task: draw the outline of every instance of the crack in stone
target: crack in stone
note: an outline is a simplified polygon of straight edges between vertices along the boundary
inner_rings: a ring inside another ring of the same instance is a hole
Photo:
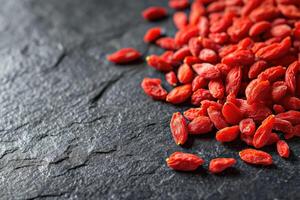
[[[118,76],[114,78],[107,82],[106,83],[96,94],[95,96],[90,99],[90,104],[94,104],[99,101],[106,91],[110,88],[121,79],[124,75],[123,73]]]

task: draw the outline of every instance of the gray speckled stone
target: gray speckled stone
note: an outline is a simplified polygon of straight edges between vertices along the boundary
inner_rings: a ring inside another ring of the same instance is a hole
[[[105,61],[105,55],[122,47],[133,46],[145,53],[161,53],[158,48],[145,46],[142,41],[143,34],[150,26],[162,24],[167,28],[167,32],[171,34],[175,31],[170,19],[153,24],[144,22],[140,16],[142,9],[150,5],[167,5],[167,1],[155,0],[32,0],[0,0],[0,136],[0,199],[165,199],[300,199],[300,181],[299,164],[300,147],[299,139],[291,140],[290,145],[294,153],[291,159],[285,160],[278,157],[273,148],[267,148],[274,156],[275,166],[267,168],[249,166],[238,160],[236,167],[220,175],[210,175],[206,170],[208,162],[197,173],[179,173],[168,169],[165,164],[165,158],[173,152],[182,150],[199,154],[206,160],[219,156],[232,156],[238,158],[237,151],[245,147],[239,143],[221,145],[210,137],[191,138],[191,147],[183,149],[175,145],[171,137],[168,123],[173,112],[185,109],[160,102],[153,101],[144,94],[139,85],[144,76],[162,77],[162,75],[142,63],[125,66],[116,66]]]

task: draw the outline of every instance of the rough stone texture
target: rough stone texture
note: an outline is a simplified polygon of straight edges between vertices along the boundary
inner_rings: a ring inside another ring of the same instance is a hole
[[[168,125],[172,112],[185,109],[160,102],[153,101],[145,95],[139,86],[143,76],[163,77],[143,63],[125,66],[116,66],[105,61],[105,55],[122,47],[133,46],[145,53],[161,53],[159,48],[146,46],[142,41],[143,34],[150,26],[162,24],[167,28],[167,32],[171,34],[175,31],[170,19],[154,24],[144,22],[139,15],[142,9],[150,5],[166,5],[168,1],[154,0],[0,0],[0,95],[0,189],[1,199],[158,199],[300,199],[300,167],[299,160],[300,150],[299,139],[291,140],[290,145],[294,153],[289,160],[280,159],[276,154],[274,148],[267,148],[274,156],[275,166],[267,168],[249,166],[238,160],[236,167],[220,175],[210,175],[206,170],[208,162],[197,173],[179,173],[168,169],[165,164],[165,158],[176,150],[197,153],[207,160],[219,156],[232,156],[238,158],[237,151],[245,147],[239,143],[221,145],[208,136],[191,139],[189,147],[184,149],[175,145],[171,137]]]

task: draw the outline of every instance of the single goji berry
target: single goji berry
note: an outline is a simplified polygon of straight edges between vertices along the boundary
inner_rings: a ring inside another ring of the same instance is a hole
[[[255,60],[253,52],[250,50],[240,50],[236,51],[227,55],[222,59],[222,63],[232,66],[245,65],[251,65],[253,64]]]
[[[290,150],[288,145],[285,141],[281,140],[279,140],[276,145],[277,147],[277,151],[280,156],[284,158],[288,158],[290,154]]]
[[[283,105],[285,109],[290,110],[300,110],[300,99],[296,97],[286,96],[282,99],[282,105]]]
[[[273,82],[277,80],[282,77],[284,77],[286,72],[286,68],[281,66],[274,66],[276,67],[271,67],[265,70],[261,73],[259,74],[258,79],[263,80],[267,80],[271,82]]]
[[[235,96],[237,96],[238,93],[241,85],[242,77],[242,70],[240,66],[235,66],[237,67],[233,67],[228,73],[226,79],[225,88],[226,86],[226,93],[227,95],[231,94]]]
[[[274,112],[277,114],[285,112],[285,110],[283,106],[278,104],[274,104],[273,107]]]
[[[162,33],[162,29],[159,27],[154,27],[150,29],[149,29],[144,36],[144,42],[148,43],[155,42],[160,36],[161,38]]]
[[[236,164],[236,160],[233,158],[215,158],[210,161],[209,167],[209,171],[212,173],[219,173],[230,167],[231,167]]]
[[[190,25],[197,25],[197,22],[198,24],[200,18],[204,15],[206,11],[204,6],[203,5],[200,1],[196,1],[192,3],[191,8],[191,13],[190,11],[189,19]]]
[[[119,50],[114,53],[107,56],[107,60],[109,60],[111,62],[118,64],[124,64],[132,62],[137,60],[140,59],[141,55],[141,53],[135,49],[133,48],[124,48],[120,50]]]
[[[170,7],[177,10],[181,10],[187,8],[189,5],[189,0],[169,0],[168,4],[169,6]]]
[[[196,64],[192,66],[192,67],[197,74],[202,77],[206,79],[213,79],[220,78],[221,74],[221,73],[217,67],[216,66],[209,63],[203,63],[199,64]]]
[[[201,101],[206,100],[212,100],[213,98],[210,92],[208,91],[210,90],[202,89],[201,88],[199,89],[194,92],[193,93],[191,97],[191,103],[196,106],[199,106],[201,103]]]
[[[163,59],[160,57],[156,55],[151,55],[146,58],[148,65],[160,71],[162,71],[167,72],[172,70],[173,68],[171,64],[167,62]]]
[[[240,121],[239,125],[240,131],[241,133],[246,135],[247,136],[252,136],[254,135],[256,130],[256,125],[252,118],[246,118],[248,119],[244,119]]]
[[[172,86],[176,86],[178,82],[178,80],[174,71],[171,71],[167,73],[166,72],[165,77],[166,81]]]
[[[299,73],[300,69],[300,62],[296,61],[294,62],[290,65],[289,66],[286,71],[285,77],[285,81],[289,91],[291,95],[293,95],[295,94],[296,86],[296,75],[298,71]]]
[[[168,37],[164,37],[162,38],[161,38],[157,40],[156,39],[156,44],[160,47],[166,50],[177,50],[178,48],[178,47],[175,42],[174,38]]]
[[[205,48],[201,50],[199,56],[200,59],[204,62],[212,63],[216,63],[218,59],[218,57],[215,51],[214,51],[210,49]]]
[[[186,28],[188,24],[188,18],[185,12],[176,12],[173,16],[173,21],[177,29],[180,29],[178,30]]]
[[[220,142],[230,142],[236,139],[238,136],[240,132],[239,127],[237,124],[236,126],[226,127],[220,130],[216,133],[216,140]]]
[[[208,35],[209,31],[209,22],[207,18],[208,17],[202,16],[201,16],[198,21],[198,24],[197,24],[199,31],[199,36],[204,37],[206,37]]]
[[[266,62],[262,60],[261,60],[259,61],[258,61],[251,65],[251,66],[248,73],[248,77],[251,79],[257,78],[258,75],[268,67],[267,62]]]
[[[208,117],[204,116],[200,116],[192,120],[188,125],[188,130],[190,134],[203,134],[208,133],[212,130],[213,126],[212,122],[211,121]]]
[[[205,78],[202,77],[198,75],[198,76],[195,77],[192,82],[192,91],[194,92],[201,88],[205,88],[206,87],[208,83]]]
[[[274,115],[270,115],[269,117],[264,120],[260,126],[259,126],[254,135],[253,142],[254,147],[259,148],[265,146],[270,137],[271,132],[275,121],[275,117]]]
[[[252,37],[257,36],[267,31],[271,28],[271,23],[267,21],[262,21],[255,23],[250,29],[249,31],[249,35]]]
[[[271,93],[273,101],[275,102],[279,102],[286,94],[288,89],[286,83],[283,81],[276,81],[278,82],[274,82],[272,86],[272,93]]]
[[[225,89],[224,85],[222,81],[222,79],[213,79],[209,81],[208,88],[211,94],[214,98],[221,99],[224,97]]]
[[[210,119],[216,128],[219,129],[219,130],[224,128],[228,126],[228,125],[223,116],[221,110],[214,106],[210,106],[209,108],[208,106],[207,112]]]
[[[230,102],[226,102],[223,106],[222,111],[222,113],[225,119],[228,123],[233,125],[238,124],[243,119],[243,115],[239,108],[234,104]]]
[[[156,78],[144,78],[141,84],[141,86],[146,94],[154,99],[159,100],[165,100],[167,95],[167,91],[166,90],[162,88],[161,84],[161,80]]]
[[[184,113],[184,117],[190,121],[191,121],[200,116],[207,116],[207,112],[205,108],[201,107],[202,108],[191,108],[185,111]]]
[[[251,104],[255,103],[256,102],[260,102],[265,100],[266,94],[270,94],[269,93],[271,90],[271,86],[269,81],[268,80],[264,81],[261,81],[257,79],[254,79],[254,80],[250,82],[246,89],[245,93],[247,100],[248,103]]]
[[[186,46],[187,47],[183,47],[176,51],[173,56],[173,60],[177,62],[181,62],[186,58],[184,57],[191,56],[191,54],[190,49]]]
[[[294,125],[300,124],[300,111],[290,110],[291,111],[287,111],[276,115],[276,119],[277,118],[289,121],[290,122]]]
[[[194,65],[195,64],[201,63],[202,62],[198,57],[192,56],[187,56],[186,58],[185,56],[184,63],[189,65],[190,66]]]
[[[188,137],[188,132],[187,123],[185,119],[184,118],[181,113],[177,112],[173,114],[170,124],[170,126],[172,134],[174,140],[177,145],[182,145],[187,141]]]
[[[166,99],[166,101],[171,103],[174,104],[179,104],[185,102],[192,94],[192,88],[191,84],[187,84],[185,85],[179,86],[174,88],[167,96]]]
[[[165,8],[161,7],[150,7],[146,9],[142,12],[142,14],[143,18],[150,21],[153,21],[161,19],[167,16],[167,10]]]
[[[275,133],[271,133],[268,141],[266,144],[266,147],[268,145],[272,145],[276,143],[278,143],[276,142],[280,140],[279,136]]]
[[[193,154],[178,152],[172,153],[170,157],[166,159],[167,165],[171,168],[175,170],[184,171],[193,171],[197,169],[198,167],[204,163],[204,160],[198,156],[197,156]]]
[[[184,84],[191,83],[193,81],[193,77],[194,75],[193,71],[189,65],[185,64],[181,65],[178,69],[178,73],[177,76],[180,83]]]
[[[273,163],[272,156],[269,154],[265,152],[260,150],[250,149],[246,149],[239,152],[239,154],[240,158],[247,163],[251,164],[264,165],[271,165]]]

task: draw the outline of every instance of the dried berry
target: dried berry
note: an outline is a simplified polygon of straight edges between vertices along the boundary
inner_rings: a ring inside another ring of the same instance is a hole
[[[231,167],[236,164],[236,160],[233,158],[215,158],[210,161],[209,167],[209,171],[212,173],[219,173],[230,167]]]
[[[184,171],[193,171],[197,169],[198,167],[204,163],[204,160],[198,156],[197,156],[193,154],[178,152],[174,152],[176,153],[171,154],[169,158],[166,159],[167,165],[171,168],[175,170]]]

